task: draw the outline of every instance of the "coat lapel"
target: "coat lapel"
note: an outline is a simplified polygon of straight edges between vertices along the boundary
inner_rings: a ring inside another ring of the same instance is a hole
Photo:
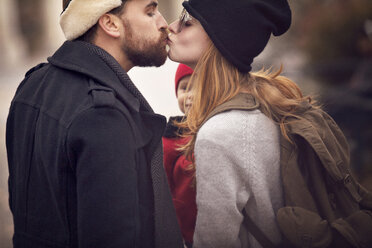
[[[133,110],[139,113],[140,103],[138,99],[128,91],[128,89],[123,85],[118,77],[112,69],[98,56],[88,47],[95,46],[88,43],[80,41],[66,41],[56,52],[53,56],[48,58],[48,60],[52,65],[80,73],[88,76],[96,81],[103,86],[113,89],[118,99]]]

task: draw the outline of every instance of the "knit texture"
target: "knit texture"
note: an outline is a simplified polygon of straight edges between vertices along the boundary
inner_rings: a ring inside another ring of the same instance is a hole
[[[195,149],[197,193],[196,199],[198,212],[194,238],[194,248],[245,247],[261,247],[255,239],[248,232],[243,223],[243,209],[245,208],[248,214],[257,225],[274,243],[280,243],[281,237],[275,218],[276,211],[283,206],[283,197],[280,174],[280,161],[279,128],[268,118],[258,110],[251,111],[234,110],[218,114],[207,121],[200,129],[197,137]]]
[[[190,14],[199,21],[218,50],[225,58],[242,72],[247,72],[251,70],[251,64],[254,58],[262,52],[270,38],[271,34],[278,36],[283,34],[289,29],[291,22],[291,11],[287,1],[288,0],[221,0],[217,1],[213,0],[191,0],[183,2],[183,5]]]

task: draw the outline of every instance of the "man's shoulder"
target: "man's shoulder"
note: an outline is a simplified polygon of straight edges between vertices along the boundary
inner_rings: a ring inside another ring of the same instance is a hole
[[[49,63],[41,62],[43,63],[40,63],[28,70],[25,74],[25,78],[29,77],[31,74],[43,68],[45,69],[43,70],[47,69],[47,66],[49,66]]]
[[[82,108],[76,110],[74,116],[72,116],[71,121],[72,122],[80,116],[85,114],[88,109],[92,114],[96,113],[101,115],[107,113],[109,117],[111,113],[115,112],[122,116],[130,122],[132,122],[132,116],[128,108],[118,99],[114,90],[108,87],[103,86],[98,84],[92,84],[90,81],[87,92],[87,96],[85,100],[81,102]]]
[[[251,111],[243,110],[232,110],[220,113],[210,118],[200,129],[198,133],[197,140],[200,144],[201,141],[224,147],[229,151],[233,146],[240,149],[243,148],[243,144],[253,144],[258,145],[262,143],[261,140],[265,140],[276,141],[279,132],[278,128],[274,122],[264,115],[261,111],[256,109]]]
[[[41,112],[57,120],[66,127],[70,125],[75,119],[87,110],[92,108],[111,109],[119,110],[127,118],[131,118],[127,108],[117,97],[115,90],[107,86],[102,85],[94,79],[86,75],[73,71],[62,68],[56,67],[48,63],[43,63],[34,67],[27,72],[25,78],[18,88],[17,93],[13,102],[22,102],[35,107],[40,108]]]

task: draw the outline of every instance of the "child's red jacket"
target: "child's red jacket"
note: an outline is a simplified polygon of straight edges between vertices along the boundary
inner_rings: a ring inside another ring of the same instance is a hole
[[[184,240],[188,243],[192,243],[195,226],[197,209],[196,208],[196,193],[195,188],[193,185],[193,173],[189,168],[191,162],[186,159],[182,153],[176,149],[188,141],[188,138],[181,138],[176,134],[179,132],[177,127],[173,123],[174,120],[179,120],[183,117],[171,117],[169,121],[163,138],[164,156],[164,164],[176,211],[179,223]]]

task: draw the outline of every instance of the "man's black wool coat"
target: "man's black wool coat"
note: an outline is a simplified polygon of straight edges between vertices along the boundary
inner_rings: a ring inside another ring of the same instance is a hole
[[[14,217],[15,231],[13,241],[15,247],[147,247],[154,247],[154,197],[150,167],[150,161],[155,149],[155,144],[159,144],[165,125],[165,118],[144,110],[137,98],[130,93],[110,67],[98,56],[90,51],[82,42],[66,42],[45,64],[29,71],[17,91],[10,109],[7,125],[7,144],[9,168],[9,179],[10,207]]]

